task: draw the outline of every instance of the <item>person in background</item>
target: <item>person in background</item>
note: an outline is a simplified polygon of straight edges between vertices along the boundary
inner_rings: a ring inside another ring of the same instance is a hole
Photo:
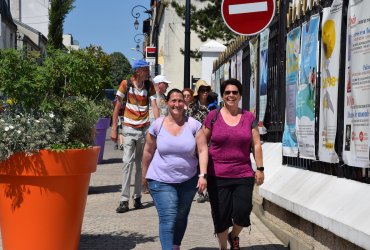
[[[208,192],[211,206],[215,232],[217,235],[220,249],[227,250],[227,240],[232,249],[240,249],[239,244],[239,235],[243,228],[251,225],[250,220],[250,214],[252,210],[252,195],[254,184],[261,185],[264,180],[264,172],[262,150],[256,117],[251,112],[239,109],[238,104],[241,99],[242,85],[238,80],[234,79],[225,80],[221,85],[220,90],[224,105],[218,113],[217,109],[210,112],[204,122],[203,129],[207,138],[208,143],[210,143],[208,169]],[[252,168],[250,156],[251,150],[257,166],[256,173]],[[229,233],[230,226],[232,228]]]
[[[211,86],[207,84],[204,80],[201,79],[196,82],[196,85],[194,93],[194,99],[192,103],[191,103],[186,111],[186,115],[194,118],[200,122],[203,123],[203,122],[209,111],[208,108],[208,104],[207,98],[208,94],[211,90]]]
[[[159,216],[159,236],[161,244],[163,250],[179,250],[181,243],[186,230],[188,217],[193,199],[196,193],[197,189],[202,192],[207,186],[207,175],[208,149],[205,136],[201,127],[201,123],[190,117],[185,116],[183,95],[181,91],[177,89],[172,89],[167,96],[168,115],[155,120],[150,127],[147,135],[142,162],[143,166],[142,177],[144,186],[148,186]],[[197,174],[197,170],[198,162],[200,169],[200,175]],[[197,151],[199,158],[199,163],[196,153]]]
[[[168,113],[168,111],[166,103],[166,98],[165,94],[169,85],[171,82],[167,80],[165,76],[163,75],[157,75],[157,76],[153,78],[153,82],[156,88],[156,101],[159,111],[159,116],[166,116]]]
[[[188,109],[189,105],[193,102],[193,98],[194,92],[193,90],[189,88],[186,88],[182,90],[182,91],[184,98],[184,106],[185,110]]]
[[[207,101],[208,94],[211,90],[211,86],[207,84],[207,82],[201,79],[196,82],[196,85],[194,95],[194,101],[191,103],[186,111],[186,115],[194,118],[203,124],[203,122],[209,111],[208,108],[208,99]],[[199,192],[198,195],[197,202],[199,203],[203,203],[208,200],[208,195],[203,193],[204,192]]]
[[[209,104],[208,105],[208,110],[210,111],[214,109],[218,109],[219,108],[218,101],[218,94],[214,92],[210,92],[207,97],[207,100]]]
[[[113,117],[111,135],[111,139],[117,143],[117,121],[120,107],[123,99],[127,100],[124,110],[123,134],[124,138],[122,189],[119,205],[116,210],[117,213],[123,213],[129,211],[130,186],[131,180],[131,175],[134,162],[136,166],[134,192],[133,196],[135,209],[139,209],[143,208],[141,201],[141,191],[142,185],[141,180],[141,162],[145,138],[150,123],[149,118],[149,105],[150,99],[155,99],[155,90],[152,82],[148,80],[149,76],[149,63],[144,60],[136,60],[133,64],[134,75],[128,80],[123,80],[117,92],[117,101],[113,113]],[[156,102],[152,102],[154,111],[159,113]]]

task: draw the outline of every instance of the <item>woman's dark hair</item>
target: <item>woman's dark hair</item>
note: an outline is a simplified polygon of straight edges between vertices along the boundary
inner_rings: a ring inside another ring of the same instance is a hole
[[[168,93],[166,97],[166,101],[168,102],[170,98],[173,93],[180,93],[183,97],[183,95],[182,91],[176,88],[172,89],[168,92]]]
[[[233,85],[237,87],[240,95],[242,94],[242,85],[239,80],[231,78],[231,79],[226,80],[223,82],[222,83],[220,87],[221,96],[223,96],[225,90],[228,85]]]

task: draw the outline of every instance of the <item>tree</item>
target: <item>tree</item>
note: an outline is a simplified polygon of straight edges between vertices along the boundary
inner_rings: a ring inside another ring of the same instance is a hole
[[[63,49],[63,26],[66,15],[74,8],[73,4],[75,0],[52,0],[51,2],[51,6],[49,10],[49,16],[48,39],[48,44],[52,47],[56,49]]]
[[[233,33],[225,24],[222,17],[221,8],[221,4],[222,0],[194,0],[203,3],[209,2],[206,7],[197,9],[192,3],[191,8],[190,28],[197,33],[198,37],[204,42],[209,39],[220,39],[224,41],[226,45],[232,42],[236,38],[236,34]],[[185,14],[186,10],[184,5],[179,5],[176,1],[172,1],[171,5],[175,10],[178,16],[185,20]]]
[[[110,54],[111,62],[111,72],[110,70],[111,78],[112,80],[114,85],[118,85],[123,79],[127,79],[130,76],[132,68],[130,63],[126,57],[120,52],[114,52]]]

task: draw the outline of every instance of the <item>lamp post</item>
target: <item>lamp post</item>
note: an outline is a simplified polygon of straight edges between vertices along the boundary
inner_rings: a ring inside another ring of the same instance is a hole
[[[184,88],[189,88],[190,86],[190,0],[186,0],[186,5],[185,24],[185,36],[184,65]]]
[[[152,13],[153,13],[152,9],[148,9],[145,7],[141,5],[137,5],[133,7],[131,11],[132,16],[135,18],[134,26],[135,30],[138,30],[139,26],[139,23],[138,18],[140,17],[140,13],[136,10],[139,8],[141,8],[145,10],[144,13],[148,14],[149,18],[152,18]],[[154,44],[156,48],[155,61],[155,75],[158,75],[158,24],[156,20],[154,20],[154,24],[155,36]]]

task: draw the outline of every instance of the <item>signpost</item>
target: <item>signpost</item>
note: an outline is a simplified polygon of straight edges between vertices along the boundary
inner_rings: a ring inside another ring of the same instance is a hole
[[[155,58],[156,51],[156,47],[146,47],[146,58]]]
[[[234,32],[238,34],[248,36],[257,34],[264,30],[268,26],[272,20],[274,16],[275,12],[275,0],[223,0],[221,7],[222,16],[227,26]]]

